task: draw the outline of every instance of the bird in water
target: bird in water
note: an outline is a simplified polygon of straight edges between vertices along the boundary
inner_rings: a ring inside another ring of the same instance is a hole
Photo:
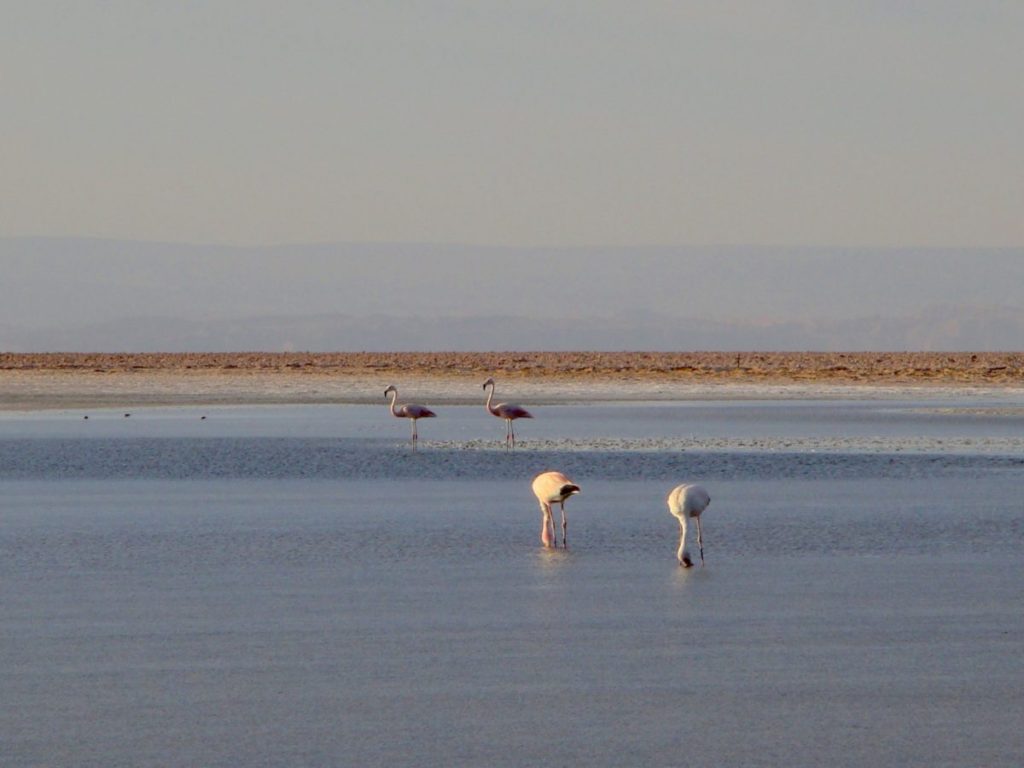
[[[562,514],[562,546],[566,549],[567,522],[564,505],[565,501],[571,496],[580,493],[581,489],[562,473],[555,471],[549,471],[537,475],[532,482],[532,489],[539,502],[542,514],[542,520],[541,541],[545,547],[557,547],[553,517],[551,506],[555,502],[559,503]]]
[[[392,385],[387,388],[384,393],[385,399],[391,393],[391,401],[390,408],[392,415],[398,418],[408,418],[412,426],[412,446],[415,451],[418,440],[417,423],[418,419],[436,417],[436,414],[430,409],[422,405],[416,404],[406,404],[396,407],[397,394],[397,389]]]
[[[532,414],[520,405],[509,403],[499,403],[492,406],[492,400],[494,393],[495,383],[493,378],[488,378],[483,385],[483,389],[491,388],[485,406],[493,416],[504,419],[506,423],[506,450],[515,448],[515,437],[513,421],[520,418],[533,418]]]
[[[696,484],[681,484],[670,492],[667,499],[670,513],[678,519],[680,526],[680,542],[677,554],[678,563],[687,568],[691,567],[693,563],[687,545],[687,517],[696,519],[697,539],[702,567],[704,563],[704,556],[701,523],[701,515],[710,503],[711,499],[704,487]]]

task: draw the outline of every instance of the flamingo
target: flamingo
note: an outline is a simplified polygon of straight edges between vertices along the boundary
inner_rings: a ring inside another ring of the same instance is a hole
[[[508,450],[511,442],[511,449],[515,448],[515,438],[513,420],[521,418],[533,418],[532,414],[520,405],[508,403],[502,403],[492,406],[491,402],[494,394],[495,383],[493,378],[488,378],[482,386],[485,391],[489,385],[492,389],[488,394],[486,405],[487,410],[493,415],[505,420],[507,429],[506,434],[506,449]]]
[[[564,506],[565,501],[571,496],[581,492],[580,487],[574,483],[561,472],[553,471],[547,471],[536,476],[532,483],[532,489],[540,504],[542,515],[542,522],[541,541],[545,547],[557,547],[551,503],[559,502],[562,514],[562,542],[563,548],[567,548],[566,538],[567,528],[567,522]]]
[[[703,486],[694,484],[681,484],[672,490],[667,498],[670,513],[678,519],[681,533],[677,557],[680,565],[689,569],[693,564],[686,546],[687,522],[688,517],[696,519],[697,527],[697,540],[699,548],[702,567],[704,563],[703,544],[700,517],[711,501],[710,496]]]
[[[390,407],[392,415],[398,418],[408,418],[412,426],[412,444],[414,451],[417,446],[418,436],[416,423],[418,419],[436,417],[435,413],[425,406],[416,404],[405,404],[396,408],[397,390],[393,385],[387,388],[384,393],[385,398],[391,393],[391,402]]]

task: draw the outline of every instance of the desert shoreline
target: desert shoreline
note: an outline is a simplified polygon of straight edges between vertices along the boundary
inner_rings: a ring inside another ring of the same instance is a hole
[[[395,384],[402,398],[442,404],[469,404],[482,402],[481,382],[488,376],[496,377],[498,398],[530,399],[534,404],[612,400],[676,400],[722,398],[851,397],[894,396],[907,393],[934,394],[950,391],[1007,394],[1024,387],[1024,352],[883,353],[643,352],[250,353],[40,353],[0,353],[0,411],[178,405],[380,403],[385,386]]]

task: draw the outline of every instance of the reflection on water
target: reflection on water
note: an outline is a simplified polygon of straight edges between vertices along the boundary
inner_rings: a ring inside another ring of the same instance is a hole
[[[552,571],[569,565],[574,554],[573,550],[561,548],[551,548],[542,546],[538,546],[535,555],[535,559],[542,571]]]

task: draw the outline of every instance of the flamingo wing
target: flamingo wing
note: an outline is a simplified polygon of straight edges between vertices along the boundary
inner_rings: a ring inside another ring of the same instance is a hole
[[[704,486],[693,484],[683,484],[672,490],[668,498],[668,503],[671,513],[677,517],[683,515],[691,517],[700,515],[710,503],[710,497]]]
[[[414,419],[436,417],[436,414],[430,409],[422,405],[414,404],[407,404],[400,407],[398,411],[401,416]]]
[[[500,403],[491,410],[496,415],[508,419],[533,418],[531,413],[521,406],[509,403]]]
[[[566,499],[570,496],[580,492],[580,488],[561,472],[549,471],[536,476],[532,484],[532,488],[538,500],[549,503]]]

